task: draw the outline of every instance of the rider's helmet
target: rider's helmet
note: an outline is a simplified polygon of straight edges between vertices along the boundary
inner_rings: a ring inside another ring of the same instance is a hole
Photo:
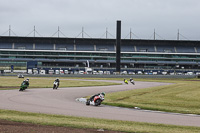
[[[29,81],[29,78],[27,78],[26,81]]]
[[[56,78],[56,81],[59,81],[59,78]]]
[[[105,93],[103,92],[100,93],[105,96]]]

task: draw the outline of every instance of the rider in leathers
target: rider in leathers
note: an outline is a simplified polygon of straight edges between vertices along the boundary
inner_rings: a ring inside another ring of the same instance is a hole
[[[130,82],[133,84],[135,84],[133,79],[131,78],[130,77]]]
[[[29,78],[28,78],[22,82],[21,86],[19,91],[22,91],[28,88],[29,86]]]
[[[27,78],[27,79],[23,81],[25,85],[27,85],[28,88],[29,84],[29,78]]]
[[[105,95],[105,93],[103,92],[96,94],[90,97],[90,101],[93,101],[95,96],[99,96],[101,93],[104,97]]]
[[[124,80],[124,83],[127,84],[128,84],[128,82],[125,78]]]
[[[58,88],[59,86],[59,82],[60,82],[59,78],[55,78],[57,79],[53,82],[58,82]]]

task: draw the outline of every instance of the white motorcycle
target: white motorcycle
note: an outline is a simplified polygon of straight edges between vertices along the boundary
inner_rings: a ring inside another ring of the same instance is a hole
[[[134,86],[135,84],[135,83],[132,79],[132,81],[130,81]]]
[[[86,105],[93,105],[97,106],[101,105],[101,101],[102,103],[104,99],[104,95],[100,94],[100,95],[94,97],[92,102],[91,100],[90,102],[90,99],[87,100]]]
[[[130,79],[130,81],[134,86],[135,84],[135,83],[133,79]]]
[[[59,84],[58,82],[54,81],[53,85],[53,89],[57,89]]]

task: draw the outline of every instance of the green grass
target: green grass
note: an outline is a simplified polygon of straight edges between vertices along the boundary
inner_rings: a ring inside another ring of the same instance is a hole
[[[145,79],[145,81],[164,82],[174,83],[175,84],[169,85],[156,87],[125,91],[121,92],[118,92],[107,94],[105,99],[104,104],[116,106],[133,108],[134,107],[139,107],[143,109],[152,110],[156,110],[170,112],[182,113],[195,114],[200,114],[200,83],[199,81],[187,80],[182,80],[170,79],[166,80],[160,79],[162,80],[154,79],[156,80],[150,79],[151,80]]]
[[[200,127],[179,126],[170,125],[158,124],[154,124],[137,122],[123,121],[115,120],[97,119],[93,118],[77,117],[70,116],[56,115],[45,114],[31,113],[22,112],[6,110],[0,110],[0,119],[2,119],[19,122],[28,123],[38,124],[43,125],[60,126],[65,127],[84,128],[88,128],[101,129],[118,131],[131,132],[135,132],[144,133],[149,132],[176,133],[189,133],[200,132]]]
[[[200,84],[199,79],[134,79],[137,81],[162,82],[175,83],[170,85],[148,88],[127,91],[111,93],[107,93],[105,99],[104,104],[125,107],[139,107],[143,109],[156,110],[171,112],[186,113],[196,114],[200,114]],[[200,132],[200,128],[198,127],[177,126],[160,124],[141,123],[137,122],[119,121],[100,119],[77,117],[54,115],[41,114],[20,112],[14,111],[4,110],[0,110],[0,119],[3,119],[20,122],[31,123],[46,125],[63,126],[79,128],[93,128],[97,129],[101,128],[109,130],[123,131],[130,132],[160,132],[187,133]],[[66,80],[67,78],[60,78],[61,82],[60,87],[66,87],[87,86],[110,85],[117,84],[113,83],[90,81],[86,81]],[[30,77],[30,88],[35,88],[52,87],[53,82],[56,78],[38,78]],[[0,77],[0,88],[6,87],[13,88],[20,85],[23,80],[15,77]],[[115,80],[119,80],[123,81],[123,79],[118,78]]]
[[[95,86],[101,86],[116,85],[120,85],[119,83],[103,82],[92,81],[70,80],[66,80],[69,78],[60,78],[60,88],[65,87],[78,87]],[[27,78],[22,79],[24,78],[10,77],[0,77],[0,90],[11,89],[19,89],[20,86],[23,80]],[[51,88],[53,87],[53,83],[55,79],[56,78],[48,78],[40,77],[38,78],[34,77],[30,77],[29,84],[30,82],[29,88]]]

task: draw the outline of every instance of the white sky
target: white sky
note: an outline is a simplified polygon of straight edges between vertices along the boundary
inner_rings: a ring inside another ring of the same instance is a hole
[[[133,38],[140,39],[153,39],[154,28],[157,34],[156,39],[177,40],[178,28],[181,34],[180,39],[185,40],[186,38],[190,40],[200,40],[200,0],[0,0],[0,35],[8,35],[9,24],[11,26],[11,30],[18,36],[33,36],[34,25],[38,33],[44,37],[51,37],[58,30],[58,26],[60,27],[60,31],[67,37],[77,37],[84,26],[84,32],[93,38],[105,38],[106,27],[111,35],[107,34],[109,38],[116,37],[116,21],[121,19],[122,27],[122,39],[126,37],[130,32],[130,28],[136,36],[132,35]],[[59,37],[63,37],[61,33]],[[85,33],[84,37],[88,37]],[[37,33],[36,36],[40,36]],[[56,34],[55,37],[59,35]]]

